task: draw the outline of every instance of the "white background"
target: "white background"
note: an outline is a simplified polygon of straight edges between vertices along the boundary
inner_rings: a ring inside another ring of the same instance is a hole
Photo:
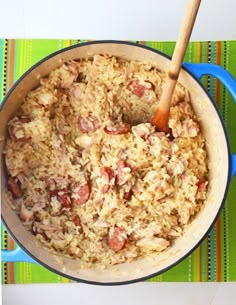
[[[187,0],[79,0],[35,0],[0,0],[1,17],[0,22],[0,38],[58,38],[81,39],[110,39],[133,40],[154,40],[159,41],[176,40],[183,13]],[[101,287],[82,284],[22,285],[2,286],[3,296],[2,301],[3,305],[45,305],[50,304],[64,305],[70,303],[84,305],[121,305],[133,304],[138,305],[180,304],[185,305],[231,305],[236,304],[236,283],[221,284],[215,283],[188,283],[184,284],[176,283],[140,283],[134,285],[114,287]],[[199,12],[191,40],[236,40],[236,0],[203,0]]]
[[[73,0],[0,0],[1,6],[0,31],[0,37],[15,38],[30,38],[34,37],[41,38],[99,39],[150,40],[176,40],[178,30],[187,1],[188,0]],[[228,40],[236,38],[236,0],[202,0],[199,13],[192,37],[193,40]]]

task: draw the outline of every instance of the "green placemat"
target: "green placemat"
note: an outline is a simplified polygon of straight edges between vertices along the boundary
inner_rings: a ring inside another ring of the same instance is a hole
[[[214,227],[203,242],[193,253],[177,266],[166,272],[149,280],[154,282],[165,281],[186,282],[191,281],[195,282],[236,281],[236,239],[234,235],[234,221],[236,217],[236,179],[233,179],[224,207]],[[0,40],[0,101],[16,80],[32,65],[47,55],[53,52],[68,46],[85,41],[79,40]],[[208,42],[194,42],[190,43],[184,61],[197,63],[201,62],[214,63],[220,65],[226,69],[236,78],[236,41],[210,41]],[[51,272],[39,265],[27,263],[2,263],[2,282],[5,284],[12,283],[48,283],[69,282],[71,281]],[[204,77],[202,81],[220,108],[229,134],[232,151],[236,152],[236,124],[233,122],[236,114],[236,105],[234,105],[231,97],[225,88],[216,79],[208,77]],[[136,41],[136,43],[147,45],[159,50],[170,55],[173,53],[175,42],[152,42]],[[14,249],[16,244],[2,225],[2,249]]]

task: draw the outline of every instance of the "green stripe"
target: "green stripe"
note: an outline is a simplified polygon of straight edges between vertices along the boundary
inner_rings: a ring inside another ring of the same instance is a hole
[[[205,282],[207,281],[207,251],[206,240],[204,240],[201,245],[202,257],[202,269],[201,271],[202,281]]]

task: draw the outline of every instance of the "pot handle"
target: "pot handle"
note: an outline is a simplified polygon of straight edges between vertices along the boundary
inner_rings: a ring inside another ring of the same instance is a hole
[[[15,248],[17,249],[11,250],[2,250],[1,253],[1,260],[4,262],[23,262],[36,263],[36,261],[34,260],[19,247]]]
[[[236,154],[232,154],[231,157],[231,178],[236,175]]]
[[[183,67],[190,71],[193,75],[199,79],[204,75],[210,75],[215,77],[219,79],[224,85],[228,90],[232,96],[235,102],[236,102],[236,81],[232,75],[226,70],[222,67],[214,64],[201,63],[197,64],[193,63],[185,63],[184,62]],[[232,154],[231,157],[231,177],[235,176],[236,174],[236,154]]]
[[[185,63],[184,62],[183,67],[190,71],[193,75],[199,79],[204,75],[209,75],[213,76],[217,78],[221,81],[231,94],[235,102],[236,102],[236,81],[232,75],[222,67],[214,64],[200,63],[201,64]]]

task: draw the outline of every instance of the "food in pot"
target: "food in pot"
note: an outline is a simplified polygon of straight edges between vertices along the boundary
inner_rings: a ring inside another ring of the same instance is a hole
[[[191,105],[190,95],[184,87],[178,84],[172,101],[169,123],[171,133],[167,135],[158,131],[149,122],[157,106],[165,79],[165,74],[151,64],[126,60],[112,56],[96,55],[92,58],[68,62],[51,72],[48,77],[40,79],[40,86],[28,94],[15,117],[8,124],[9,135],[5,149],[5,160],[8,173],[7,183],[9,200],[24,224],[43,245],[56,252],[81,260],[88,266],[95,264],[112,265],[132,261],[144,256],[155,254],[170,247],[192,221],[203,205],[207,195],[208,175],[207,155],[205,147],[205,140]]]

